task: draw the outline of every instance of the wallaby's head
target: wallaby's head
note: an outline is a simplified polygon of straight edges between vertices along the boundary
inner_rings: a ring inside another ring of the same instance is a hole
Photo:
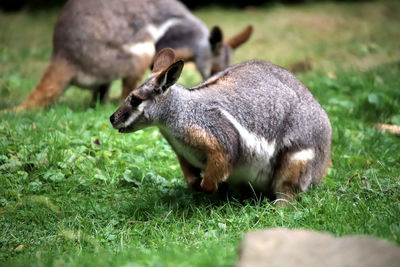
[[[184,63],[182,60],[176,61],[174,50],[169,48],[165,48],[158,53],[155,58],[152,73],[146,81],[139,87],[133,90],[114,114],[110,117],[110,121],[114,128],[119,130],[119,132],[124,133],[133,132],[150,125],[153,121],[150,115],[157,107],[157,103],[166,93],[170,87],[174,85],[180,76]]]
[[[225,41],[223,39],[223,34],[221,30],[218,26],[213,27],[210,33],[209,41],[211,46],[212,56],[211,71],[211,75],[212,75],[225,69],[231,65],[232,61],[232,54],[234,49],[235,49],[247,41],[250,37],[254,28],[250,24],[241,32],[236,35]]]

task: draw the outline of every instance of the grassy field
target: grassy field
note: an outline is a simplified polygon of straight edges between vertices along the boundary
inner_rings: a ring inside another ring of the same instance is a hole
[[[208,25],[220,24],[228,37],[251,22],[256,31],[250,42],[236,53],[235,62],[253,58],[261,58],[297,71],[300,79],[307,85],[329,114],[333,127],[333,165],[320,186],[304,194],[289,207],[277,207],[266,201],[226,199],[194,192],[186,188],[176,159],[171,149],[155,128],[123,136],[111,128],[108,119],[117,106],[109,103],[93,109],[88,108],[90,93],[74,88],[69,89],[52,109],[28,113],[0,115],[0,266],[233,266],[237,259],[237,249],[243,233],[250,230],[274,227],[302,228],[330,232],[336,235],[366,234],[400,244],[400,137],[375,130],[374,123],[400,124],[400,16],[400,3],[395,1],[357,4],[321,4],[284,7],[249,8],[244,11],[214,8],[195,11]],[[38,13],[0,14],[0,108],[11,107],[20,103],[38,81],[50,58],[52,29],[57,11]],[[184,70],[180,83],[189,86],[201,81],[199,76],[190,66]],[[118,96],[120,83],[113,84],[112,96]]]

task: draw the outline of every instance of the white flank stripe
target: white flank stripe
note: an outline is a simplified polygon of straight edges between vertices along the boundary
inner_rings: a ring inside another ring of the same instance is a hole
[[[291,161],[308,161],[313,159],[314,157],[314,150],[310,148],[309,149],[305,149],[300,151],[293,154],[290,158]]]
[[[138,106],[136,111],[132,112],[128,119],[123,123],[123,127],[118,127],[120,128],[129,127],[142,113],[144,108],[147,104],[149,101],[150,100],[145,100],[147,101],[144,101]]]
[[[249,151],[256,154],[258,158],[263,158],[264,160],[268,160],[274,155],[275,151],[275,141],[270,142],[263,137],[262,137],[250,132],[244,127],[228,112],[226,110],[220,109],[223,114],[234,126],[238,131],[242,140]]]
[[[139,42],[141,43],[129,44],[128,44],[124,46],[125,50],[132,54],[139,55],[146,54],[152,56],[155,54],[155,47],[153,42]]]
[[[175,18],[173,19],[168,20],[162,24],[157,26],[155,25],[151,25],[147,26],[147,30],[153,38],[154,41],[158,41],[167,31],[170,27],[174,25],[179,23],[180,21],[181,20]]]

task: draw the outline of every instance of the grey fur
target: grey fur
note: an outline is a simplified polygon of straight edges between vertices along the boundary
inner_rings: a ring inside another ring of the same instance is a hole
[[[123,45],[144,42],[152,42],[157,52],[166,47],[177,49],[184,48],[191,51],[192,55],[191,59],[195,62],[204,79],[210,77],[213,57],[208,39],[209,32],[205,25],[189,11],[186,7],[176,0],[69,0],[63,9],[55,28],[53,42],[55,58],[64,58],[77,69],[77,74],[70,82],[83,88],[90,88],[109,83],[115,79],[132,76],[140,65],[140,56],[130,53],[123,49]],[[146,28],[150,25],[159,26],[173,18],[177,23],[168,29],[165,34],[155,39]],[[89,82],[81,77],[91,77]]]
[[[151,125],[157,125],[177,154],[183,156],[181,147],[186,147],[186,160],[195,167],[204,170],[207,160],[204,153],[189,146],[185,141],[185,131],[189,125],[194,125],[211,134],[223,148],[233,168],[227,182],[234,185],[233,177],[240,166],[256,164],[260,159],[245,146],[245,140],[240,135],[240,131],[225,114],[229,114],[249,132],[276,145],[268,164],[260,172],[267,177],[266,182],[262,185],[252,184],[256,190],[266,194],[273,195],[278,193],[275,186],[274,176],[278,169],[286,168],[282,164],[285,156],[311,148],[315,155],[307,165],[298,184],[294,185],[297,191],[306,191],[310,185],[318,182],[322,176],[330,160],[331,144],[331,127],[327,114],[305,86],[291,73],[271,63],[255,60],[235,65],[212,77],[200,85],[187,89],[175,84],[162,93],[156,93],[159,85],[154,81],[157,74],[151,75],[149,79],[140,87],[131,92],[123,105],[110,118],[113,126],[121,132],[130,132]],[[140,105],[141,113],[129,102],[139,96],[148,100]],[[132,122],[128,125],[123,125],[130,116]]]

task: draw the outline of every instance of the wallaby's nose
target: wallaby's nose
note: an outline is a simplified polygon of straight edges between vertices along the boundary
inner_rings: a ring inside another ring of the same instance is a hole
[[[111,124],[114,125],[115,121],[115,113],[111,115],[109,119],[110,119]]]

